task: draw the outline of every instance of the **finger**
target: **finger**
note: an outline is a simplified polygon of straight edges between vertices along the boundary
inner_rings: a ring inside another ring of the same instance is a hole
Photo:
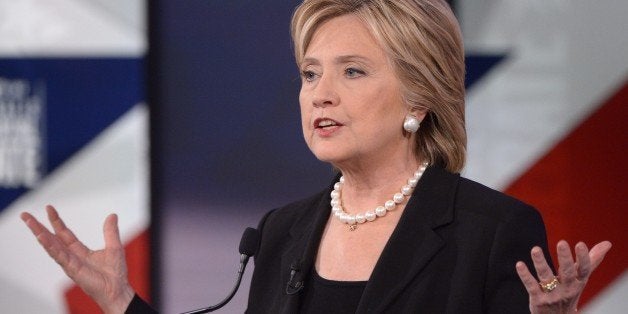
[[[36,238],[49,255],[51,257],[59,264],[63,267],[67,261],[68,255],[66,249],[57,241],[51,233],[42,233]]]
[[[67,229],[67,227],[58,214],[58,213],[55,208],[51,205],[46,205],[45,209],[49,220],[53,228],[53,229],[57,234],[62,232]]]
[[[30,213],[23,212],[20,216],[35,236],[40,244],[51,258],[58,264],[59,264],[67,275],[72,279],[80,269],[80,262],[67,248],[61,241],[35,218]]]
[[[564,240],[560,240],[557,245],[557,252],[559,267],[559,272],[560,280],[562,284],[570,284],[575,280],[576,276],[576,269],[574,261],[571,250],[569,244]]]
[[[36,237],[43,233],[47,233],[51,234],[51,232],[44,226],[34,217],[30,214],[26,212],[22,212],[20,216],[27,226]]]
[[[62,244],[58,240],[56,236],[52,233],[36,219],[31,215],[27,213],[22,213],[21,216],[29,228],[35,236],[42,247],[46,250],[48,254],[56,260],[57,255],[58,257],[58,252],[63,251]]]
[[[68,262],[69,255],[64,245],[60,243],[56,236],[53,234],[44,226],[31,215],[25,212],[21,214],[21,219],[24,221],[35,236],[40,244],[48,254],[50,256],[59,264],[63,267]]]
[[[520,279],[524,285],[529,295],[532,296],[539,294],[542,292],[536,279],[530,272],[526,264],[521,261],[516,263],[516,270],[518,275]]]
[[[118,225],[118,219],[116,214],[111,214],[106,218],[103,229],[104,236],[105,242],[105,247],[111,249],[118,249],[122,247]]]
[[[46,205],[46,210],[49,220],[56,234],[61,241],[67,246],[74,250],[78,254],[82,255],[86,254],[90,251],[74,234],[65,224],[54,207],[50,205]]]
[[[597,244],[593,247],[589,253],[592,263],[592,271],[596,269],[602,261],[612,246],[612,243],[608,241],[604,241]]]
[[[591,263],[589,255],[589,251],[587,247],[583,242],[576,243],[575,249],[577,265],[577,279],[583,281],[587,279],[591,272]]]
[[[578,273],[578,277],[583,279],[589,276],[599,265],[603,260],[606,254],[610,249],[613,245],[608,241],[604,241],[597,244],[589,251],[584,243],[579,243],[576,247],[576,251],[578,263],[583,265],[579,265]]]
[[[24,212],[21,215],[21,219],[25,222],[28,227],[35,236],[43,248],[52,256],[56,252],[60,250],[54,247],[56,242],[59,242],[55,239],[55,235],[53,234],[35,218],[28,213]]]
[[[543,252],[540,247],[536,246],[531,251],[531,255],[532,259],[538,278],[540,282],[548,282],[554,279],[554,275],[545,258]]]

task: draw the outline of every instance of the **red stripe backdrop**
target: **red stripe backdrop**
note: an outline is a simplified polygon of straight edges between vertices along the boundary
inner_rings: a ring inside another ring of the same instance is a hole
[[[589,246],[603,240],[611,240],[613,247],[591,279],[581,299],[583,305],[626,270],[628,258],[628,248],[625,234],[627,229],[626,196],[628,165],[626,161],[628,128],[626,122],[628,115],[628,81],[619,90],[570,134],[560,142],[508,188],[506,192],[535,206],[542,212],[548,231],[548,240],[551,248],[561,239],[565,239],[573,246],[579,241],[583,241]],[[555,251],[552,258],[556,261]]]

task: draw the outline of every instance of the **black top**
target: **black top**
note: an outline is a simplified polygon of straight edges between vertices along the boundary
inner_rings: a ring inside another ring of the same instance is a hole
[[[321,313],[338,314],[355,313],[367,282],[365,281],[335,281],[322,278],[314,269],[309,276],[309,280],[305,282],[305,287],[299,312],[304,314],[311,313]]]

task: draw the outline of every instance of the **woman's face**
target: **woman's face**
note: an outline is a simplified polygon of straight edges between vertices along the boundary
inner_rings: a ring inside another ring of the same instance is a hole
[[[408,109],[403,103],[400,88],[400,84],[384,51],[363,23],[354,15],[345,15],[327,21],[315,31],[300,67],[302,78],[302,85],[299,98],[301,110],[303,131],[306,143],[319,160],[330,162],[342,169],[343,164],[367,161],[385,162],[386,158],[394,158],[398,154],[407,153],[411,142],[403,133],[402,124]]]

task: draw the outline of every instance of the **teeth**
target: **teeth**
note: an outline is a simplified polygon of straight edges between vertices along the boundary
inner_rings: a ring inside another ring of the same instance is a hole
[[[335,124],[337,123],[331,120],[323,120],[319,122],[318,126],[321,127],[325,127],[337,125]]]

